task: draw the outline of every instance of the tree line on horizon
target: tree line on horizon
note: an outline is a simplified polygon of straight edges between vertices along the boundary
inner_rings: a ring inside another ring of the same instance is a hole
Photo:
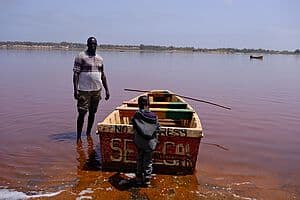
[[[230,53],[255,53],[278,54],[300,54],[300,49],[296,49],[295,51],[291,51],[283,50],[283,51],[264,49],[251,49],[245,48],[241,49],[235,48],[205,48],[183,47],[168,46],[150,45],[146,45],[142,44],[138,45],[122,45],[104,44],[100,44],[98,48],[105,50],[116,50],[123,51],[127,50],[148,51],[177,51],[200,52],[207,52]],[[79,43],[63,42],[55,43],[57,42],[41,42],[19,41],[7,41],[1,42],[0,40],[0,48],[12,49],[17,48],[39,48],[56,49],[73,50],[82,49],[86,48],[86,44]]]

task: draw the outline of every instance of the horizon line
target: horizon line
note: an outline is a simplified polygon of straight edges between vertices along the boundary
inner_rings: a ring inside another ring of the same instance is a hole
[[[114,44],[105,43],[97,45],[99,46],[103,45],[118,46],[139,47],[143,45],[143,46],[150,47],[150,46],[155,47],[159,47],[178,48],[191,48],[197,50],[197,49],[218,50],[231,50],[229,49],[236,50],[260,50],[264,51],[283,52],[294,52],[300,49],[300,48],[296,48],[295,50],[285,50],[287,49],[281,50],[268,49],[260,48],[248,48],[242,47],[244,48],[228,47],[219,47],[215,48],[199,47],[198,48],[193,46],[184,46],[166,45],[162,45],[146,44],[140,43],[142,44]],[[60,44],[64,43],[69,44],[75,44],[86,45],[86,43],[74,42],[60,41],[62,42],[46,41],[22,41],[14,40],[16,41],[9,40],[11,41],[0,41],[0,43],[27,43],[25,42],[32,43],[47,43]]]

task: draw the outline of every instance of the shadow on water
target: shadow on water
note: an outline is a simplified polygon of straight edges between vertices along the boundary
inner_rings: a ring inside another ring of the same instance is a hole
[[[50,140],[58,142],[71,141],[76,141],[77,137],[76,139],[76,132],[66,132],[68,133],[63,133],[53,134],[48,136]]]
[[[148,200],[149,198],[146,194],[142,193],[140,193],[140,186],[137,185],[135,179],[136,178],[129,178],[123,175],[119,172],[118,172],[113,175],[109,177],[109,183],[115,188],[120,191],[127,191],[131,193],[131,199],[142,200]]]
[[[102,171],[100,160],[100,153],[99,154],[96,152],[100,152],[100,146],[99,144],[94,145],[94,142],[92,137],[88,137],[87,140],[87,155],[85,150],[85,146],[81,143],[83,142],[77,143],[77,149],[76,147],[78,157],[77,158],[78,164],[77,168],[78,170],[78,174],[81,178],[82,179],[78,182],[84,182],[86,174],[82,172],[87,171]],[[109,177],[108,182],[115,188],[120,191],[125,191],[125,190],[131,193],[131,199],[141,200],[145,200],[150,199],[146,196],[148,195],[142,194],[140,193],[140,189],[136,184],[135,178],[130,178],[124,175],[123,173],[118,172],[113,174],[113,175]]]
[[[128,190],[132,188],[137,188],[136,182],[134,178],[129,179],[128,177],[124,176],[119,172],[116,173],[109,177],[109,181],[113,187],[114,186],[117,189],[121,191]]]
[[[82,142],[78,143],[77,144],[77,152],[78,156],[77,159],[79,164],[78,167],[79,170],[88,171],[97,171],[101,170],[101,165],[99,159],[99,157],[94,147],[94,143],[92,137],[88,137],[87,140],[88,144],[87,151],[87,155],[88,155],[87,157],[83,147]]]

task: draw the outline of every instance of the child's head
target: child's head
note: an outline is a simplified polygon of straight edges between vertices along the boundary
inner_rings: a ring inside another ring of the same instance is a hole
[[[138,99],[138,105],[140,109],[145,109],[146,106],[147,108],[149,104],[147,96],[143,95],[144,96],[140,96]]]

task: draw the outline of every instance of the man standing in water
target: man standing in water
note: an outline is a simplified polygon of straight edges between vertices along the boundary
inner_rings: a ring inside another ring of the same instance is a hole
[[[86,133],[87,137],[90,137],[92,127],[94,122],[95,114],[97,111],[98,105],[101,98],[101,88],[102,90],[101,81],[105,89],[105,100],[109,100],[110,94],[108,88],[106,77],[104,71],[103,58],[96,53],[97,41],[95,37],[89,37],[87,41],[87,50],[79,53],[79,55],[75,58],[73,70],[74,74],[73,75],[74,97],[77,101],[78,114],[77,123],[77,143],[81,143],[81,134],[84,122],[84,118],[87,112],[89,112],[87,128]]]

